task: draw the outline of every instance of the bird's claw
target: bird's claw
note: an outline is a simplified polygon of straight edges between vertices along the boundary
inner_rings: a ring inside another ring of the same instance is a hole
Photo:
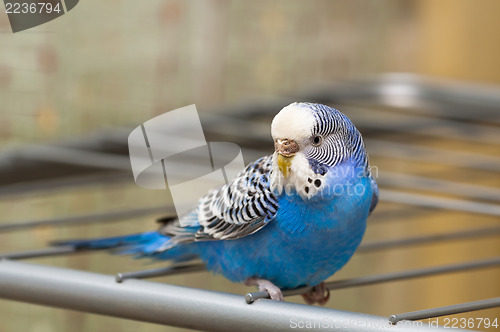
[[[283,301],[284,301],[284,298],[281,289],[268,280],[256,278],[250,278],[245,281],[246,286],[258,286],[259,290],[259,291],[263,291],[267,292],[272,300]]]
[[[324,282],[322,282],[314,287],[313,286],[311,290],[306,293],[302,294],[302,296],[306,302],[307,304],[311,305],[317,303],[320,305],[323,305],[327,303],[330,297],[330,293]]]

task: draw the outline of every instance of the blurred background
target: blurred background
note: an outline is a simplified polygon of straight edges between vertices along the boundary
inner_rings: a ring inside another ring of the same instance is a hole
[[[85,0],[64,16],[36,28],[13,34],[5,11],[0,12],[0,152],[5,156],[39,144],[61,145],[101,135],[122,133],[162,113],[190,104],[196,104],[203,122],[213,112],[236,118],[243,116],[241,105],[266,104],[280,105],[273,113],[307,91],[337,82],[359,82],[364,86],[377,83],[378,75],[388,73],[409,73],[432,77],[431,82],[444,80],[453,88],[457,81],[473,83],[480,96],[500,84],[500,45],[498,41],[500,2],[463,0],[379,1],[209,1],[152,0],[144,2],[119,0],[107,1]],[[382,178],[385,172],[423,176],[480,187],[495,196],[500,188],[498,162],[500,155],[500,107],[479,119],[474,119],[477,109],[469,105],[462,109],[426,104],[425,120],[418,108],[407,107],[404,111],[414,117],[402,119],[400,114],[405,105],[392,105],[372,113],[366,104],[359,106],[353,97],[348,102],[339,97],[335,105],[350,117],[366,138],[372,165],[377,166]],[[499,268],[334,291],[327,307],[385,316],[396,313],[494,297],[500,293],[500,272]],[[119,181],[96,182],[85,186],[63,186],[55,190],[20,190],[0,195],[0,225],[52,219],[141,207],[169,205],[168,193],[137,188],[130,172]],[[480,238],[356,254],[348,265],[333,278],[338,279],[485,258],[500,254],[499,237]],[[410,206],[385,199],[382,194],[380,205],[370,219],[365,242],[486,227],[498,226],[499,215]],[[0,331],[181,331],[151,324],[0,300]],[[154,213],[118,223],[104,221],[91,224],[45,225],[29,228],[0,230],[0,252],[41,248],[54,239],[116,235],[155,228]],[[110,274],[162,265],[99,253],[34,259],[33,262]],[[157,279],[162,282],[243,294],[251,289],[205,272]],[[417,160],[388,153],[379,141],[408,143],[433,150],[438,159]],[[269,133],[272,114],[259,115],[256,125],[244,129],[259,138],[261,154],[272,152],[273,148]],[[0,172],[0,185],[31,185],[26,179],[37,180],[37,169],[31,175]],[[407,190],[444,197],[466,196],[466,193],[433,192],[432,184],[425,188],[414,188],[406,182]],[[218,132],[241,130],[241,124],[229,122],[223,128],[211,127],[210,137],[219,137]],[[459,316],[500,318],[500,309],[491,309]],[[453,165],[453,160],[472,161],[479,154],[487,168],[471,164]],[[458,157],[445,164],[439,157],[449,152]],[[494,202],[479,196],[474,200],[497,205],[499,196]],[[356,83],[350,83],[346,92],[356,92]],[[388,181],[381,184],[382,189],[397,185]],[[300,297],[291,297],[290,301],[302,302]],[[409,127],[417,122],[421,127]]]

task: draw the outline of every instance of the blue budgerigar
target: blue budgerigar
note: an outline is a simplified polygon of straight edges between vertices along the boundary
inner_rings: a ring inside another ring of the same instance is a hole
[[[367,218],[378,202],[378,187],[371,174],[367,155],[361,134],[346,116],[336,109],[321,104],[305,103],[293,103],[280,111],[272,121],[271,132],[274,140],[275,152],[250,164],[229,184],[209,191],[189,213],[180,219],[167,219],[157,231],[112,238],[62,242],[82,249],[89,248],[96,249],[115,248],[121,253],[167,260],[180,261],[201,258],[209,270],[220,273],[232,281],[255,285],[269,293],[272,299],[283,300],[281,290],[307,285],[314,286],[304,297],[307,302],[324,304],[329,296],[323,282],[346,264],[360,243],[365,231]]]

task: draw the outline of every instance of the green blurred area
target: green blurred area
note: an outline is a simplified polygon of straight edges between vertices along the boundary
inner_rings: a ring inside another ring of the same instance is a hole
[[[0,13],[0,148],[15,147],[22,143],[61,142],[116,126],[137,125],[157,115],[194,102],[200,112],[219,106],[294,94],[315,84],[387,72],[408,72],[489,83],[500,83],[498,30],[500,26],[497,16],[500,6],[498,1],[386,1],[179,1],[149,0],[145,2],[119,0],[107,1],[83,0],[69,14],[36,28],[12,35],[5,13]],[[499,273],[486,270],[418,280],[334,291],[328,304],[331,308],[382,315],[491,297],[500,290]],[[155,206],[167,201],[166,194],[139,188],[131,182],[4,198],[0,199],[1,223],[41,219],[144,206]],[[338,279],[476,259],[499,251],[498,238],[491,238],[356,255],[334,278]],[[180,329],[1,300],[0,305],[0,331],[44,332],[49,331],[176,331]],[[497,218],[448,211],[409,215],[399,222],[382,223],[383,215],[405,207],[382,201],[369,225],[365,241],[429,232],[468,229],[472,217],[476,226],[491,226],[498,222]],[[128,223],[105,223],[86,226],[39,227],[35,229],[0,234],[0,252],[40,248],[53,239],[106,236],[141,231],[157,227],[151,218],[138,218]],[[39,259],[35,262],[109,274],[151,267],[150,263],[101,253],[90,253],[75,256]],[[243,294],[251,289],[205,272],[159,280],[176,284]],[[374,158],[371,162],[381,170],[401,169],[432,173],[432,166],[406,164],[402,161]],[[478,174],[473,182],[500,187],[500,182]],[[500,317],[498,309],[483,311],[480,317]],[[302,303],[299,296],[289,300]],[[463,317],[479,317],[475,312]],[[437,147],[441,142],[428,142]]]

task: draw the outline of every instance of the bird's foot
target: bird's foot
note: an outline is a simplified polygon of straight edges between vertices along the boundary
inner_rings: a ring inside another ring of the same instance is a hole
[[[311,290],[306,293],[302,294],[302,296],[306,302],[306,303],[311,305],[317,303],[320,305],[324,305],[329,299],[330,297],[330,293],[324,282],[322,282],[314,287],[313,286]]]
[[[256,278],[250,278],[245,281],[245,285],[250,286],[258,286],[259,290],[259,291],[263,291],[267,292],[272,300],[283,301],[284,301],[284,298],[281,289],[268,280]]]

